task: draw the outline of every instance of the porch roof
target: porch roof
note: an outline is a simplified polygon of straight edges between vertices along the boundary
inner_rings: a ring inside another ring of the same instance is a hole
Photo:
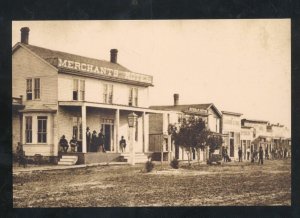
[[[118,110],[116,109],[123,110],[137,112],[142,112],[149,113],[158,114],[169,113],[167,112],[169,111],[152,109],[140,107],[135,107],[123,105],[115,104],[108,104],[91,102],[83,101],[58,101],[58,105],[61,106],[80,106],[93,107],[100,108],[111,109]]]

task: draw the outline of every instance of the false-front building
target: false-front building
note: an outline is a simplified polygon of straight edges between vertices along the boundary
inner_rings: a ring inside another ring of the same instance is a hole
[[[117,49],[111,49],[111,61],[100,60],[48,49],[28,44],[29,28],[21,28],[21,41],[12,48],[12,73],[13,121],[13,150],[15,151],[18,142],[22,144],[26,155],[31,156],[38,154],[49,157],[58,157],[60,152],[59,141],[63,134],[68,141],[74,136],[78,140],[79,145],[76,152],[85,154],[91,152],[86,141],[86,128],[89,127],[91,133],[95,130],[98,134],[101,128],[105,137],[104,147],[107,153],[120,153],[119,142],[122,136],[130,142],[129,134],[128,115],[133,112],[138,116],[135,127],[133,138],[135,152],[146,154],[149,150],[149,126],[148,121],[149,113],[158,113],[148,108],[148,88],[154,85],[152,76],[133,72],[117,63]]]
[[[150,114],[149,117],[150,130],[149,128],[150,139],[152,138],[154,139],[156,135],[165,134],[165,136],[168,132],[168,125],[171,124],[177,126],[179,129],[181,123],[184,119],[189,120],[187,119],[191,116],[202,119],[206,123],[206,127],[215,134],[221,135],[221,121],[222,115],[213,103],[203,104],[191,104],[179,105],[179,95],[174,93],[174,104],[172,105],[154,106],[150,106],[151,109],[161,110],[168,111],[163,114]],[[184,148],[172,146],[171,145],[173,157],[182,160],[187,160],[188,158]],[[200,161],[206,161],[208,157],[208,151],[205,149],[204,151],[200,150]],[[196,151],[192,150],[193,154],[191,159],[196,159]],[[151,148],[152,139],[150,145]]]

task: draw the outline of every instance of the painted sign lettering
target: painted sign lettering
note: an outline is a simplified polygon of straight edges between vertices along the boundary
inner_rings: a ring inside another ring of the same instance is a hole
[[[78,62],[70,60],[65,60],[58,58],[58,67],[66,68],[81,71],[93,73],[106,76],[136,81],[140,82],[151,83],[152,85],[152,76],[139,74],[137,73],[125,71],[116,70],[104,67],[101,67],[90,64]]]

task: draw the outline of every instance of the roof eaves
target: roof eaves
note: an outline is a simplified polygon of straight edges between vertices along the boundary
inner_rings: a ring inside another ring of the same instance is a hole
[[[213,107],[215,111],[216,111],[219,116],[219,117],[223,117],[222,116],[221,112],[216,108],[216,106],[212,103],[211,102],[208,108],[208,109],[212,107]]]

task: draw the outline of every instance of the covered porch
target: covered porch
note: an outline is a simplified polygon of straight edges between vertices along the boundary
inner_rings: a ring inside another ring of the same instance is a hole
[[[78,141],[78,145],[76,152],[73,152],[74,155],[83,156],[83,163],[89,163],[102,161],[122,161],[122,157],[126,160],[126,156],[129,152],[130,143],[133,143],[134,153],[140,157],[144,156],[143,161],[147,160],[149,154],[149,113],[161,113],[161,111],[146,108],[132,107],[121,105],[103,104],[99,103],[87,102],[64,101],[59,103],[58,114],[58,123],[59,129],[57,138],[59,138],[63,135],[65,135],[68,142],[69,142],[73,135]],[[91,136],[95,130],[97,137],[101,129],[104,136],[104,142],[105,154],[92,147],[91,143],[87,139],[86,128],[89,127]],[[132,113],[137,115],[135,126],[133,131],[131,133],[128,123],[128,115]],[[126,141],[126,145],[125,150],[122,150],[119,144],[122,135]],[[58,147],[58,156],[63,155]],[[71,155],[73,153],[69,151],[67,155]]]

